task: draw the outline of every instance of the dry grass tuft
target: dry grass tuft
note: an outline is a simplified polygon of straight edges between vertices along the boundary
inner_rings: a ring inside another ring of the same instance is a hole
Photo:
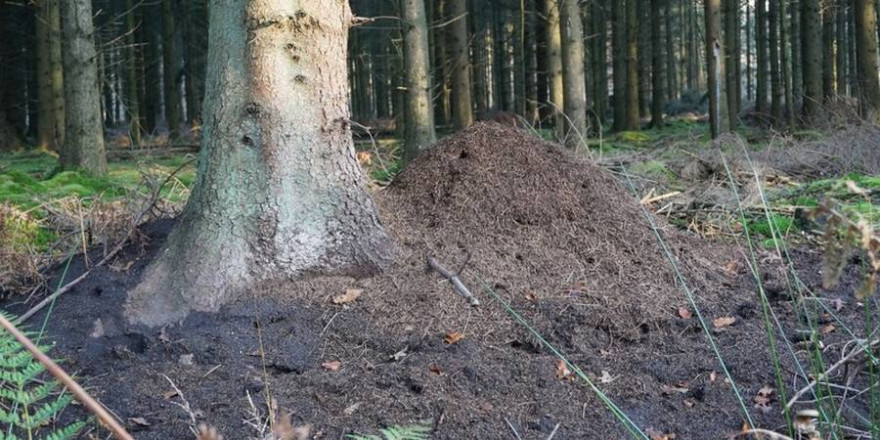
[[[39,221],[28,213],[20,210],[10,204],[0,204],[0,292],[5,292],[13,294],[24,294],[45,283],[40,268],[45,264],[46,260],[40,253],[36,251],[33,244],[40,227]]]

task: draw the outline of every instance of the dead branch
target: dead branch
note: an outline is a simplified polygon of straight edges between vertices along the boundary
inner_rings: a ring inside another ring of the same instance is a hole
[[[178,173],[184,168],[197,159],[191,159],[181,165],[166,177],[161,184],[156,187],[149,201],[144,209],[134,218],[126,235],[101,260],[77,278],[63,286],[55,292],[48,296],[28,311],[16,319],[15,323],[20,324],[30,318],[56,299],[71,290],[79,283],[88,277],[89,274],[95,269],[105,265],[109,262],[123,249],[125,245],[132,237],[143,219],[154,207],[158,201],[162,188]]]
[[[479,306],[480,304],[479,300],[475,297],[473,295],[460,279],[457,273],[453,273],[438,263],[435,258],[428,256],[427,263],[430,268],[436,271],[442,276],[450,281],[455,291],[466,300],[468,300],[471,306]]]
[[[38,361],[45,367],[47,371],[69,390],[76,398],[98,418],[100,422],[112,432],[115,437],[121,440],[135,440],[98,401],[94,399],[73,379],[41,350],[10,321],[0,315],[0,325],[7,331]]]
[[[836,371],[841,367],[852,361],[855,357],[864,352],[869,348],[872,348],[880,344],[880,340],[874,340],[865,346],[861,344],[851,352],[843,357],[837,362],[830,367],[827,371],[823,373],[805,387],[798,391],[789,401],[784,408],[789,409],[805,394],[814,388],[819,382],[823,381]]]

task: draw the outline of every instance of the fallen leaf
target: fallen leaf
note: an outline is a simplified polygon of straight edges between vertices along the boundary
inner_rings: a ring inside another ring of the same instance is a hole
[[[89,337],[93,338],[100,338],[105,335],[105,331],[102,320],[99,318],[95,320],[93,330]]]
[[[291,420],[291,414],[288,413],[277,418],[272,430],[274,435],[272,438],[279,440],[306,440],[308,437],[312,427],[308,425],[298,427],[294,427]]]
[[[323,362],[321,366],[326,370],[331,371],[338,371],[341,367],[342,363],[338,360],[329,360],[324,362]]]
[[[400,361],[408,355],[407,351],[408,347],[407,347],[395,353],[390,356],[390,359],[396,362]]]
[[[356,289],[352,288],[346,290],[344,294],[336,296],[332,300],[333,304],[342,305],[350,303],[356,300],[360,297],[363,292],[363,289]]]
[[[648,427],[646,430],[646,434],[649,436],[650,440],[672,440],[676,438],[675,434],[667,434],[659,431],[652,427]]]
[[[449,332],[451,333],[447,333],[444,337],[444,342],[451,345],[456,343],[462,340],[465,336],[463,333],[457,332]]]
[[[361,402],[357,402],[353,404],[344,409],[343,413],[346,415],[350,416],[355,413],[362,403]]]
[[[557,379],[561,379],[572,378],[573,373],[571,371],[567,366],[566,362],[560,359],[556,361],[556,375]]]
[[[180,356],[178,360],[178,364],[186,366],[192,366],[194,363],[194,355],[192,354],[185,354]]]
[[[526,300],[533,303],[537,303],[538,301],[536,297],[533,292],[529,291],[527,293],[526,291],[525,298]]]
[[[692,316],[692,312],[691,314],[690,310],[685,307],[680,307],[678,310],[678,316],[683,319],[690,319]]]
[[[437,375],[443,375],[443,372],[439,365],[435,363],[429,365],[429,371]]]
[[[174,397],[178,396],[178,392],[173,390],[171,391],[167,391],[163,393],[163,395],[164,399],[168,400],[173,398]]]
[[[739,264],[736,260],[732,260],[726,264],[724,268],[725,275],[730,278],[731,278],[737,275],[738,271]]]
[[[142,417],[131,417],[133,418],[128,418],[128,422],[129,421],[131,425],[134,425],[142,427],[148,427],[152,425],[144,418]]]
[[[606,384],[613,382],[616,379],[607,371],[603,370],[599,380],[601,383]]]
[[[736,322],[736,317],[720,317],[713,320],[713,324],[716,329],[720,329],[728,327],[732,325]]]
[[[775,398],[776,389],[769,386],[765,386],[758,391],[754,399],[755,407],[764,411],[765,412],[769,411],[771,405]]]
[[[224,440],[224,437],[219,433],[215,427],[201,423],[198,428],[196,440]]]
[[[820,330],[822,334],[829,334],[835,331],[836,327],[832,324],[828,324],[828,325],[822,327]]]

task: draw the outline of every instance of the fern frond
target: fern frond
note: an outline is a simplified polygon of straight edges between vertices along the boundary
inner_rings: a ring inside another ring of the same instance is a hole
[[[433,429],[429,424],[422,423],[406,426],[396,426],[383,429],[380,432],[381,436],[375,435],[347,435],[347,438],[354,440],[428,440]]]
[[[39,407],[33,414],[25,418],[24,423],[22,427],[26,429],[34,429],[43,425],[58,414],[72,402],[73,396],[68,393],[64,393],[56,399]]]
[[[71,439],[88,423],[85,421],[78,421],[68,426],[53,432],[46,437],[43,438],[43,440],[66,440]]]

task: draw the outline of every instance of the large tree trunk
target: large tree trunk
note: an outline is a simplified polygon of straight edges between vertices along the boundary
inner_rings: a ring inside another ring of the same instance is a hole
[[[422,150],[428,147],[436,141],[433,108],[431,97],[430,64],[427,18],[425,9],[424,0],[402,0],[402,6],[404,33],[404,65],[406,81],[407,98],[405,105],[405,133],[404,160],[408,162],[416,158]],[[323,0],[317,3],[323,3],[327,0]]]
[[[855,13],[858,73],[858,81],[860,96],[860,105],[863,118],[875,124],[880,123],[880,83],[878,83],[877,66],[877,35],[875,31],[877,24],[877,18],[876,3],[872,0],[855,0]]]
[[[66,107],[71,110],[66,116],[66,128],[65,143],[59,155],[62,168],[81,168],[95,174],[105,174],[107,169],[101,112],[99,80],[92,14],[91,0],[66,0],[61,2],[63,33],[64,85]]]
[[[817,117],[821,111],[823,98],[822,33],[822,24],[819,0],[801,0],[802,10],[803,56],[802,64],[804,87],[804,111],[808,119]],[[876,75],[876,68],[873,69]]]
[[[467,10],[467,0],[450,0],[450,17],[462,17],[451,24],[450,39],[452,46],[452,96],[454,126],[458,131],[472,125],[474,120],[473,116],[471,92],[471,69],[469,52],[469,39]]]
[[[562,49],[562,39],[560,19],[560,0],[546,0],[545,5],[545,14],[547,18],[547,34],[550,99],[549,99],[554,117],[554,126],[559,140],[564,139],[564,132],[565,128],[563,112],[564,104],[564,91]]]
[[[38,114],[36,138],[36,148],[45,150],[54,147],[54,123],[51,81],[51,64],[49,52],[50,39],[49,20],[49,0],[37,0],[35,12],[36,27],[36,46],[38,85],[37,94]]]
[[[352,18],[346,2],[334,0],[217,0],[211,4],[204,130],[197,182],[186,208],[159,257],[148,268],[141,283],[131,293],[125,307],[128,318],[150,326],[176,321],[192,310],[213,311],[262,280],[314,273],[365,275],[388,266],[391,258],[390,240],[381,227],[372,201],[365,191],[363,178],[355,157],[349,122],[346,54],[348,31]]]
[[[567,147],[574,149],[582,147],[588,133],[586,109],[586,88],[584,70],[584,55],[583,23],[580,13],[580,7],[577,0],[560,0],[559,6],[562,37],[562,51],[563,77],[565,125],[566,129],[563,138]]]

